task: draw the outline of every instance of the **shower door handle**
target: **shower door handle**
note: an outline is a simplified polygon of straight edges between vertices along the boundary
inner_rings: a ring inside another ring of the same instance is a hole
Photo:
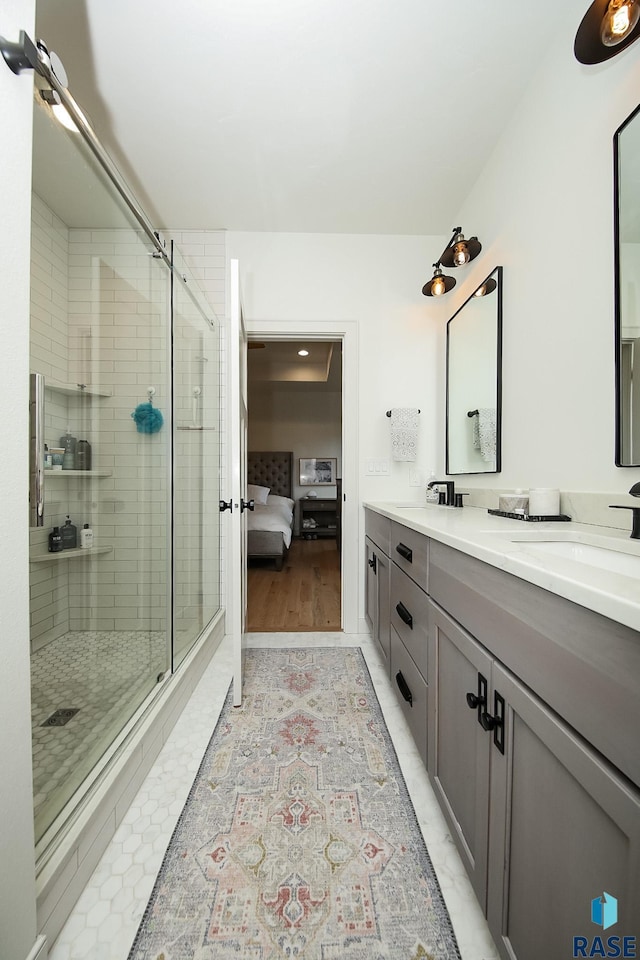
[[[30,415],[30,502],[31,522],[32,526],[40,527],[44,525],[44,412],[45,380],[44,375],[35,373],[30,375],[30,399],[29,403]]]

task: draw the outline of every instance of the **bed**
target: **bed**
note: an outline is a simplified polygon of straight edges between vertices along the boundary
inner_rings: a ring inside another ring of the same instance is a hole
[[[254,499],[256,509],[248,514],[247,550],[248,560],[274,560],[276,570],[281,571],[291,541],[294,521],[294,502],[291,498],[293,457],[291,452],[272,451],[248,452],[247,459],[247,499]]]

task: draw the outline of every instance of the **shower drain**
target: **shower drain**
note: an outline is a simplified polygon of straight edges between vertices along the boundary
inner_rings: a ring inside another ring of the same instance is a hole
[[[57,710],[46,719],[41,725],[43,727],[54,727],[64,726],[73,717],[79,712],[79,708],[63,708]]]

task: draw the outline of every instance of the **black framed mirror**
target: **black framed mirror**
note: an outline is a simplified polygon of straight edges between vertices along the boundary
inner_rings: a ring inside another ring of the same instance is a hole
[[[638,106],[617,130],[614,136],[614,174],[615,196],[614,212],[615,240],[615,460],[616,466],[640,466],[640,106]]]
[[[474,291],[447,323],[446,352],[446,471],[447,475],[494,473],[501,471],[501,407],[502,391],[501,376],[502,354],[502,266],[497,266]]]

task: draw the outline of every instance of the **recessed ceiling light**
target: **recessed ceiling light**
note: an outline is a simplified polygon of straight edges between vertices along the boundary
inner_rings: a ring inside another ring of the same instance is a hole
[[[305,357],[309,355],[309,351],[305,349],[302,349],[298,351],[298,355],[302,357]]]

